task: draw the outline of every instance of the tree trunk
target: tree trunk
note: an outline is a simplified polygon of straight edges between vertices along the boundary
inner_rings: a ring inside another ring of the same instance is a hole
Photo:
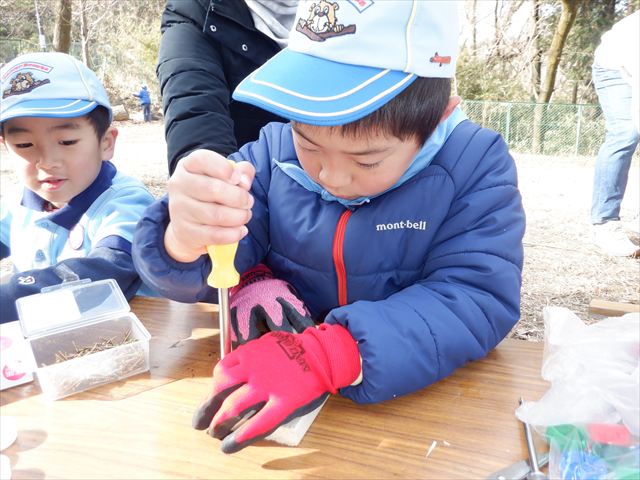
[[[531,78],[531,87],[532,101],[537,101],[540,92],[541,74],[541,62],[542,54],[539,44],[540,32],[539,34],[540,6],[540,0],[533,0],[532,4],[532,44],[533,48]]]
[[[472,56],[475,58],[477,50],[477,24],[476,26],[477,20],[477,0],[472,0],[472,16],[471,20],[472,28]]]
[[[575,19],[579,5],[579,0],[562,0],[562,12],[551,43],[548,53],[546,71],[542,85],[541,85],[539,102],[545,103],[549,102],[553,91],[558,68],[565,43]]]
[[[55,23],[53,38],[53,49],[59,52],[69,53],[71,44],[71,29],[72,7],[72,0],[58,0],[56,12]]]
[[[545,109],[543,104],[549,103],[555,85],[555,81],[560,60],[565,43],[575,19],[579,5],[579,0],[562,0],[562,12],[558,24],[554,33],[547,57],[546,71],[541,85],[536,107],[534,111],[534,118],[532,147],[534,152],[539,154],[543,152],[543,116]]]
[[[500,46],[499,23],[498,25],[499,13],[499,0],[495,0],[494,9],[494,37],[495,53],[499,58],[500,54],[499,48]]]
[[[81,39],[82,51],[82,59],[84,64],[91,69],[93,69],[91,58],[89,51],[89,35],[86,12],[85,4],[84,0],[80,0]]]

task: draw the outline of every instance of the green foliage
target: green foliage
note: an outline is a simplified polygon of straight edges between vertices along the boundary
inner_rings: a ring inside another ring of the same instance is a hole
[[[503,30],[495,34],[486,35],[487,25],[494,23],[494,19],[485,15],[478,25],[479,32],[484,30],[485,35],[478,39],[477,51],[472,51],[466,44],[459,57],[457,73],[458,92],[466,100],[531,101],[538,86],[533,84],[533,69],[536,49],[540,52],[542,60],[541,68],[544,73],[547,55],[562,9],[561,0],[539,0],[537,28],[533,37],[533,1],[524,2],[520,7],[521,20],[526,18],[521,30],[514,36],[505,34],[510,22],[498,26]],[[603,33],[609,29],[614,22],[640,8],[640,0],[584,0],[580,5],[576,20],[567,39],[562,55],[551,101],[555,103],[572,103],[575,95],[577,103],[597,103],[597,98],[591,83],[591,67],[595,50]],[[503,6],[509,5],[508,0],[495,0]],[[470,8],[471,3],[466,3],[465,7]]]
[[[82,59],[81,13],[84,12],[88,31],[88,48],[91,65],[103,80],[114,104],[123,103],[130,109],[137,109],[137,100],[131,94],[138,90],[142,81],[149,86],[155,108],[159,107],[159,91],[155,71],[160,38],[160,21],[166,0],[72,0],[72,39],[71,54]],[[561,0],[538,0],[540,4],[536,38],[531,38],[532,10],[533,1],[525,1],[519,7],[526,21],[515,35],[506,33],[510,19],[505,19],[499,26],[500,32],[480,38],[476,51],[471,51],[468,45],[463,48],[458,62],[457,79],[458,93],[467,100],[530,101],[534,90],[532,68],[535,44],[542,53],[544,62],[561,10]],[[571,102],[576,84],[578,89],[578,103],[597,103],[597,98],[590,84],[593,53],[603,32],[615,21],[640,7],[640,0],[584,0],[565,46],[551,102]],[[58,0],[0,0],[0,62],[5,62],[21,53],[38,50],[38,31],[35,12],[36,3],[39,11],[41,27],[50,49]],[[479,20],[479,28],[494,24],[494,18],[484,17]],[[500,12],[509,11],[509,0],[496,0],[501,7]],[[466,2],[464,8],[470,8],[471,2]]]
[[[130,110],[137,109],[138,100],[131,94],[138,91],[141,83],[148,84],[155,108],[159,106],[159,92],[155,71],[160,38],[160,20],[165,0],[72,0],[72,45],[69,53],[82,60],[82,12],[86,21],[85,39],[88,43],[89,63],[103,81],[113,104],[123,103]],[[39,50],[35,6],[37,1],[42,30],[47,42],[47,50],[51,48],[57,0],[0,0],[0,8],[3,20],[0,24],[0,62],[6,62],[20,54]]]
[[[517,75],[514,71],[512,65],[499,59],[476,57],[471,56],[470,52],[465,47],[462,51],[458,61],[456,76],[458,93],[462,98],[470,100],[497,100],[514,99],[527,100],[528,96],[521,83],[517,79]]]

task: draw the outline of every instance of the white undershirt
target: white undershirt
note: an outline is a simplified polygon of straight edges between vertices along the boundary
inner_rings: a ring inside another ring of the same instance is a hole
[[[245,0],[253,19],[256,29],[260,31],[274,40],[283,48],[287,46],[289,36],[289,32],[293,24],[298,4],[298,0]]]

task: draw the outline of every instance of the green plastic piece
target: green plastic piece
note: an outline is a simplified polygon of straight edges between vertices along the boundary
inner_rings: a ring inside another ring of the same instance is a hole
[[[545,436],[550,446],[554,446],[561,451],[569,450],[586,450],[588,442],[588,435],[586,431],[571,424],[563,424],[546,427]]]

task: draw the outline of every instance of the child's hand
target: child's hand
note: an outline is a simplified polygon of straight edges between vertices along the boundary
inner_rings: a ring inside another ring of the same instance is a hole
[[[283,280],[276,278],[268,267],[264,264],[260,264],[241,275],[240,284],[230,289],[230,312],[231,336],[232,348],[259,337],[266,332],[271,331],[302,332],[308,327],[315,325],[306,307],[291,285]]]
[[[251,211],[254,201],[249,191],[255,172],[254,166],[246,162],[241,162],[234,165],[224,157],[212,151],[206,150],[196,150],[180,160],[168,184],[170,222],[166,230],[164,239],[165,247],[170,256],[181,262],[193,261],[206,252],[206,245],[227,244],[237,242],[249,232],[245,225],[251,218]]]
[[[323,403],[328,394],[353,383],[361,371],[358,345],[347,329],[339,325],[322,324],[319,328],[308,327],[303,333],[295,334],[280,331],[268,333],[257,339],[240,346],[226,355],[214,368],[212,392],[194,414],[192,424],[197,430],[208,429],[208,434],[222,440],[221,448],[224,453],[233,453],[267,436],[282,424],[313,410]]]

